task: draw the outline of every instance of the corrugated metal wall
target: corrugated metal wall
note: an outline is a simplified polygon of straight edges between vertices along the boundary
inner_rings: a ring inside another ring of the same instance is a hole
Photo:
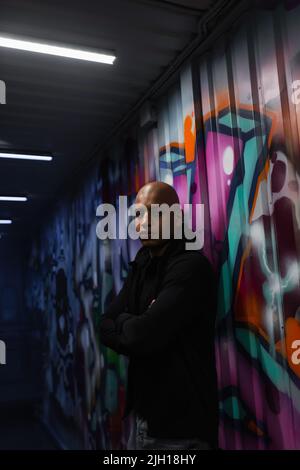
[[[299,47],[300,7],[288,9],[282,6],[274,12],[260,11],[244,19],[234,32],[226,37],[199,63],[199,77],[194,98],[201,101],[201,111],[199,137],[200,159],[206,161],[204,191],[207,195],[210,230],[210,241],[206,248],[217,264],[220,275],[219,287],[218,358],[221,417],[220,441],[225,448],[300,448],[300,414],[299,365],[292,360],[292,342],[300,337],[299,243],[300,239],[300,182],[299,133],[297,116],[300,108],[295,103],[293,81],[300,78]]]
[[[101,202],[116,202],[119,194],[127,194],[130,202],[141,185],[150,180],[161,179],[174,185],[183,203],[205,203],[205,252],[219,272],[219,306],[216,343],[220,394],[220,446],[229,449],[277,449],[300,448],[300,365],[293,354],[292,342],[300,338],[300,185],[300,172],[297,86],[300,79],[300,7],[294,2],[286,2],[273,10],[260,10],[243,18],[210,50],[185,68],[176,84],[161,99],[158,105],[158,127],[146,132],[135,127],[113,144],[104,163],[91,176],[81,194],[71,202],[65,202],[33,246],[27,290],[29,309],[44,316],[48,331],[46,377],[47,400],[62,410],[80,430],[86,448],[124,448],[128,432],[121,424],[121,413],[124,403],[126,359],[98,344],[97,326],[100,315],[123,282],[129,259],[134,256],[138,244],[127,240],[100,242],[95,235],[97,205]]]

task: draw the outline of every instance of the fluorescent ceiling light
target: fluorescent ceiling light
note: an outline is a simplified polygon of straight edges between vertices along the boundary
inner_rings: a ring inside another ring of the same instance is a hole
[[[11,224],[12,222],[12,220],[6,219],[0,219],[0,224]]]
[[[32,155],[26,154],[10,153],[4,152],[0,152],[0,158],[20,159],[33,160],[47,161],[51,161],[53,157],[52,156]]]
[[[7,196],[0,196],[0,201],[27,201],[27,197]]]
[[[82,50],[52,45],[29,41],[13,39],[11,38],[0,36],[0,47],[3,47],[33,52],[58,56],[89,61],[108,64],[112,65],[116,57],[112,55],[101,53],[90,52]]]

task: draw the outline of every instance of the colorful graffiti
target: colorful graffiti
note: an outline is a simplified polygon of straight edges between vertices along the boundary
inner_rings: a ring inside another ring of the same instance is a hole
[[[268,116],[239,108],[235,113],[235,120],[227,119],[232,113],[231,109],[222,110],[216,119],[222,122],[222,132],[218,131],[219,153],[206,151],[207,159],[212,155],[221,161],[224,177],[228,178],[228,167],[225,163],[229,152],[226,139],[229,132],[232,136],[232,122],[236,122],[240,141],[236,146],[238,157],[233,165],[229,192],[224,183],[218,195],[225,203],[227,221],[220,226],[226,229],[221,235],[222,242],[220,256],[219,325],[219,365],[221,393],[226,399],[220,402],[223,417],[238,431],[224,434],[226,447],[243,448],[250,445],[260,448],[278,448],[297,444],[290,439],[297,436],[282,431],[289,423],[293,423],[299,412],[297,403],[292,413],[291,401],[299,386],[299,380],[287,362],[287,354],[291,345],[287,343],[287,327],[290,321],[298,323],[295,316],[300,303],[298,254],[295,239],[298,227],[293,225],[293,211],[299,211],[299,199],[294,194],[299,177],[296,172],[291,175],[291,166],[284,154],[272,144],[272,120]],[[216,210],[213,198],[209,198],[213,240],[220,241],[220,228],[212,215]],[[223,372],[225,351],[231,367],[230,373]],[[282,237],[282,233],[289,225],[290,236]],[[211,132],[210,122],[206,132]],[[271,426],[272,420],[278,426]],[[277,255],[280,246],[281,256]]]
[[[203,202],[205,207],[205,223],[204,252],[211,260],[219,276],[219,291],[216,345],[220,400],[220,447],[228,449],[300,449],[300,366],[291,360],[292,342],[300,337],[300,213],[299,106],[291,101],[293,80],[300,79],[299,34],[300,7],[289,2],[286,9],[281,1],[277,7],[253,13],[223,41],[218,42],[205,56],[196,59],[183,70],[177,83],[157,103],[158,127],[145,131],[136,126],[128,131],[122,144],[115,142],[99,167],[84,184],[84,189],[70,202],[65,201],[33,245],[28,276],[28,309],[42,315],[47,333],[45,344],[45,420],[54,409],[77,430],[84,448],[125,449],[130,424],[121,421],[125,402],[127,358],[99,344],[97,328],[101,313],[119,290],[127,273],[128,262],[133,258],[139,245],[129,240],[99,241],[96,237],[96,207],[101,202],[116,202],[119,194],[126,194],[132,202],[139,187],[149,180],[159,179],[174,185],[179,195],[181,204]]]
[[[125,240],[122,245],[119,240],[100,244],[96,236],[96,208],[106,194],[100,178],[92,176],[86,183],[84,192],[69,206],[62,205],[61,210],[54,215],[50,226],[45,229],[33,246],[28,274],[27,303],[29,311],[38,311],[45,319],[45,327],[47,334],[45,345],[44,384],[45,388],[44,419],[50,421],[51,414],[56,413],[60,418],[62,427],[71,425],[77,431],[77,435],[72,436],[74,443],[81,442],[80,446],[87,449],[122,448],[122,429],[121,417],[125,399],[126,359],[99,344],[97,329],[101,313],[119,289],[126,275],[129,258],[133,256],[135,247],[129,247]]]

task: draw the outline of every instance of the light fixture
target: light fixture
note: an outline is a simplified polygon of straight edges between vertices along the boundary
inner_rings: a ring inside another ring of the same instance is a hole
[[[5,152],[1,151],[0,154],[0,158],[17,159],[33,160],[46,161],[51,161],[53,157],[51,156],[41,155],[37,155],[13,153]]]
[[[67,47],[56,46],[48,44],[23,40],[15,39],[3,36],[0,36],[0,47],[10,48],[20,50],[39,53],[82,60],[108,64],[111,66],[116,58],[116,56],[103,53],[99,53],[86,51]]]
[[[11,224],[12,222],[12,220],[8,219],[0,219],[0,224]]]
[[[27,201],[27,197],[15,196],[0,196],[0,201],[14,201],[18,202]]]

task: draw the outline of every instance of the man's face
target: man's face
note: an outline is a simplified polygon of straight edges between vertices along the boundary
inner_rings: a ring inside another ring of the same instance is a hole
[[[169,240],[163,237],[162,229],[163,217],[161,213],[154,216],[152,212],[152,218],[151,215],[151,204],[159,204],[159,203],[153,194],[138,194],[136,201],[136,210],[140,209],[140,213],[137,212],[137,215],[135,219],[135,223],[136,231],[140,234],[140,239],[143,245],[149,247],[156,247],[164,245]]]

